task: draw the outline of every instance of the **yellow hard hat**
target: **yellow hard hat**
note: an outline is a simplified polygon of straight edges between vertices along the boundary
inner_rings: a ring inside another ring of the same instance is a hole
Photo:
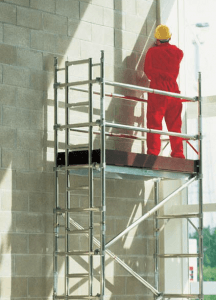
[[[154,35],[156,39],[161,40],[167,40],[171,38],[171,34],[169,28],[165,25],[159,25],[156,27],[155,34],[156,35]]]

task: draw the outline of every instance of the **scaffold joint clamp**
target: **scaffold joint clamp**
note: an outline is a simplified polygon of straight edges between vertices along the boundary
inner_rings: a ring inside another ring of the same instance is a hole
[[[60,129],[61,125],[59,124],[55,124],[53,127],[54,130],[56,130]]]

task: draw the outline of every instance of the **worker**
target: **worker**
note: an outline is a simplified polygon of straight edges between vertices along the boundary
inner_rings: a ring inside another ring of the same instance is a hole
[[[183,57],[183,51],[174,45],[170,45],[171,34],[169,28],[165,25],[160,25],[156,28],[154,37],[156,38],[155,46],[151,47],[147,52],[145,60],[144,71],[150,81],[150,88],[155,89],[177,93],[180,93],[178,85],[176,81],[179,73],[180,63]],[[162,120],[165,119],[168,131],[173,132],[181,133],[181,127],[182,123],[181,119],[182,103],[180,99],[151,93],[148,94],[147,119],[147,127],[151,129],[162,130]],[[147,133],[147,154],[159,156],[161,145],[160,134]],[[171,157],[184,158],[182,138],[170,136],[171,152]]]

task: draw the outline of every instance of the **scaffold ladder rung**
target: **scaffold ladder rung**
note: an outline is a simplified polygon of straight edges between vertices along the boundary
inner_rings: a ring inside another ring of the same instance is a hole
[[[70,278],[85,278],[89,276],[89,274],[87,273],[76,273],[72,274],[68,274],[67,277]]]
[[[86,255],[88,256],[96,254],[94,252],[86,251],[77,251],[79,250],[75,251],[61,252],[56,252],[57,255],[62,256],[67,256],[65,255],[72,256],[82,256]]]
[[[95,207],[85,208],[75,207],[77,208],[61,209],[57,209],[56,212],[62,213],[69,212],[73,213],[74,212],[92,212],[90,211],[95,212],[100,212],[102,211],[102,207]]]
[[[67,104],[67,107],[70,108],[76,107],[87,106],[89,105],[89,102],[87,101],[83,102],[81,102],[71,103]]]
[[[86,234],[87,233],[88,234],[89,233],[89,229],[84,229],[82,230],[76,230],[70,231],[67,233],[71,235],[82,234]]]
[[[97,299],[101,296],[98,295],[94,296],[84,295],[75,295],[71,296],[55,296],[55,299]]]
[[[80,186],[76,187],[73,187],[67,188],[67,191],[81,190],[88,190],[89,188],[89,186]]]
[[[76,150],[89,149],[89,144],[79,144],[77,145],[68,145],[67,148],[71,150],[75,150],[74,151]]]
[[[178,215],[172,214],[174,215],[169,214],[171,215],[158,216],[157,219],[168,219],[183,218],[197,218],[201,215],[197,213],[198,214],[186,214]]]

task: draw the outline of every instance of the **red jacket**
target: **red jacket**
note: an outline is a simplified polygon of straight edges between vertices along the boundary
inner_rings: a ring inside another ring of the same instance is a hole
[[[174,45],[167,43],[163,43],[153,47],[149,49],[146,55],[145,62],[144,71],[147,76],[151,81],[150,87],[155,88],[162,89],[175,92],[180,92],[176,81],[179,73],[180,63],[183,57],[183,51]]]

